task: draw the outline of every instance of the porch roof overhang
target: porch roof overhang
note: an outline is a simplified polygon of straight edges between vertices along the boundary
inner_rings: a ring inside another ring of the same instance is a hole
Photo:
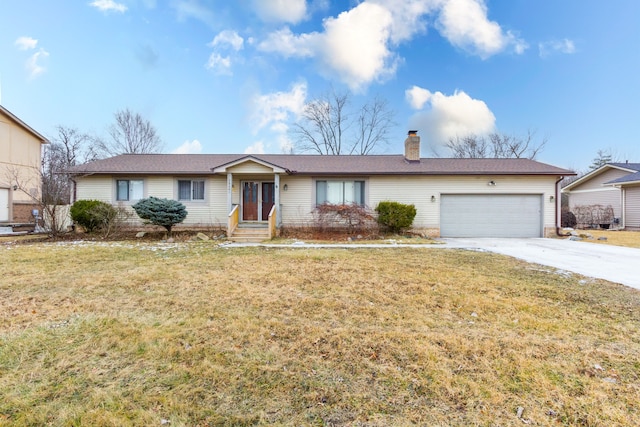
[[[264,167],[272,170],[274,174],[287,174],[291,172],[287,169],[286,169],[274,164],[257,158],[251,155],[246,156],[241,158],[218,166],[211,168],[212,172],[216,174],[226,174],[230,172],[229,169],[243,164],[250,163],[254,163],[260,165]]]

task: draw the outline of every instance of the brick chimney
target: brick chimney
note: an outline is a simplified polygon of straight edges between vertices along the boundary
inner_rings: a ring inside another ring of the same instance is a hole
[[[409,130],[407,139],[405,141],[405,159],[410,162],[420,162],[420,138],[417,134],[417,130]]]

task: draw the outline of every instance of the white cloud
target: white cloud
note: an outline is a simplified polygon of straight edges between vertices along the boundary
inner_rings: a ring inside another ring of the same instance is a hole
[[[477,55],[484,59],[503,51],[509,47],[513,48],[514,52],[521,54],[528,47],[524,40],[519,39],[511,32],[504,32],[498,23],[489,20],[487,14],[488,10],[483,0],[444,0],[437,22],[438,31],[455,46]]]
[[[214,15],[210,9],[202,5],[199,0],[172,0],[171,5],[176,10],[179,21],[185,21],[190,18],[198,20],[210,26],[214,26],[215,20]]]
[[[436,11],[442,2],[442,0],[369,0],[370,3],[378,4],[386,9],[391,13],[392,19],[392,23],[390,29],[391,40],[394,44],[398,44],[406,40],[410,40],[414,35],[425,32],[427,28],[427,24],[425,17]]]
[[[268,22],[287,23],[297,23],[305,19],[307,12],[307,7],[306,0],[271,0],[267,1],[263,0],[254,0],[253,2],[257,15],[263,20]]]
[[[238,51],[242,49],[244,40],[238,33],[232,30],[224,30],[219,33],[215,36],[213,40],[210,44],[210,46],[215,47],[222,47],[224,48],[231,47],[233,50]]]
[[[112,11],[123,13],[128,9],[127,6],[121,3],[118,3],[113,0],[95,0],[89,4],[103,12],[107,12]]]
[[[265,152],[264,144],[262,141],[258,141],[253,144],[249,146],[244,150],[244,154],[264,154]]]
[[[204,66],[208,69],[213,71],[217,74],[226,75],[231,75],[233,74],[231,70],[232,62],[230,56],[224,56],[224,57],[219,54],[214,52],[210,56],[206,65]]]
[[[257,132],[266,127],[270,127],[271,130],[279,132],[286,128],[286,122],[292,115],[297,116],[303,111],[307,94],[307,86],[305,82],[301,82],[294,85],[289,92],[276,92],[264,95],[259,94],[253,97],[251,101],[251,120],[254,125],[254,132]]]
[[[336,17],[328,17],[323,21],[323,31],[295,34],[287,26],[267,35],[257,46],[260,51],[277,53],[286,58],[313,58],[317,61],[321,71],[327,78],[336,79],[346,84],[354,91],[358,91],[375,81],[383,81],[394,74],[401,60],[394,49],[400,44],[427,30],[427,19],[431,16],[437,17],[436,28],[451,44],[479,56],[483,59],[509,49],[518,54],[523,53],[529,45],[510,31],[504,31],[498,23],[489,20],[487,16],[488,11],[484,0],[363,0],[349,10],[341,13]]]
[[[575,44],[572,40],[566,39],[561,40],[556,40],[539,44],[539,53],[540,57],[544,58],[549,56],[555,53],[568,54],[572,54],[576,52]]]
[[[224,30],[217,34],[209,45],[214,48],[214,52],[211,54],[205,67],[208,69],[213,71],[218,74],[227,75],[232,75],[232,62],[238,57],[232,58],[231,54],[240,50],[243,48],[244,40],[235,31],[229,30]],[[224,52],[224,55],[219,52]]]
[[[416,86],[406,91],[407,99],[414,107],[427,105],[428,108],[417,113],[410,119],[410,128],[420,129],[425,137],[426,142],[434,148],[445,144],[449,138],[471,134],[485,135],[495,130],[495,117],[484,101],[472,98],[463,91],[457,91],[452,95],[448,96],[438,92],[433,93],[425,89]]]
[[[376,80],[381,80],[395,72],[396,65],[395,56],[388,48],[392,22],[392,15],[388,10],[378,5],[364,2],[347,12],[342,13],[336,18],[328,18],[324,24],[325,28],[324,41],[321,46],[321,59],[324,66],[328,68],[330,75],[335,73],[353,90],[357,90]]]
[[[414,85],[413,87],[405,91],[405,96],[407,100],[413,109],[419,110],[423,108],[424,104],[431,98],[432,94],[429,90],[419,87]]]
[[[276,52],[287,58],[290,57],[309,57],[314,56],[315,44],[319,43],[320,33],[312,33],[297,35],[293,34],[288,27],[285,27],[269,34],[266,39],[259,43],[257,48],[265,52]]]
[[[372,82],[386,78],[394,73],[397,65],[396,57],[388,48],[393,20],[391,12],[380,5],[365,1],[352,9],[342,13],[335,18],[331,17],[324,20],[324,33],[317,32],[295,35],[287,28],[272,33],[258,46],[260,50],[279,53],[286,57],[316,57],[322,70],[327,77],[336,77],[352,89],[357,91]]]
[[[46,71],[46,67],[41,63],[49,57],[49,53],[45,50],[41,48],[38,52],[34,53],[26,62],[25,66],[29,73],[30,78],[34,78],[40,75]]]
[[[23,37],[19,37],[14,43],[16,47],[20,50],[30,50],[36,48],[38,41],[38,40],[30,37],[22,36]]]
[[[178,147],[172,151],[172,154],[200,154],[202,151],[202,147],[201,143],[197,140],[189,141],[187,140],[182,144]]]

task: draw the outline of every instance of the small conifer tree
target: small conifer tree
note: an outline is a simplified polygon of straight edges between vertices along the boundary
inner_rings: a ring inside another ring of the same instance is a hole
[[[172,227],[176,224],[183,222],[187,215],[186,207],[178,201],[153,197],[140,200],[136,203],[132,207],[140,218],[151,224],[162,226],[166,229],[169,237],[171,237]]]

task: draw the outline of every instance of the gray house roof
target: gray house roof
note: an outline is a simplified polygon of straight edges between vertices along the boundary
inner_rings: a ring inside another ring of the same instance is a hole
[[[567,192],[587,181],[588,181],[610,169],[616,169],[628,172],[633,176],[636,172],[640,172],[640,163],[627,163],[629,162],[619,163],[615,162],[613,163],[607,163],[594,170],[593,170],[563,187],[562,191]],[[623,180],[629,177],[628,175],[612,181],[604,183],[604,185],[612,184],[616,184],[619,180]]]
[[[340,156],[265,154],[256,155],[236,154],[125,154],[73,167],[68,171],[76,175],[97,174],[128,174],[147,175],[170,174],[201,175],[214,174],[213,169],[235,162],[254,159],[284,170],[289,174],[316,175],[552,175],[561,176],[576,175],[571,171],[528,159],[472,159],[424,158],[417,162],[408,162],[403,155],[338,155]]]
[[[640,172],[636,172],[611,181],[605,183],[605,185],[620,185],[636,183],[640,183]]]

